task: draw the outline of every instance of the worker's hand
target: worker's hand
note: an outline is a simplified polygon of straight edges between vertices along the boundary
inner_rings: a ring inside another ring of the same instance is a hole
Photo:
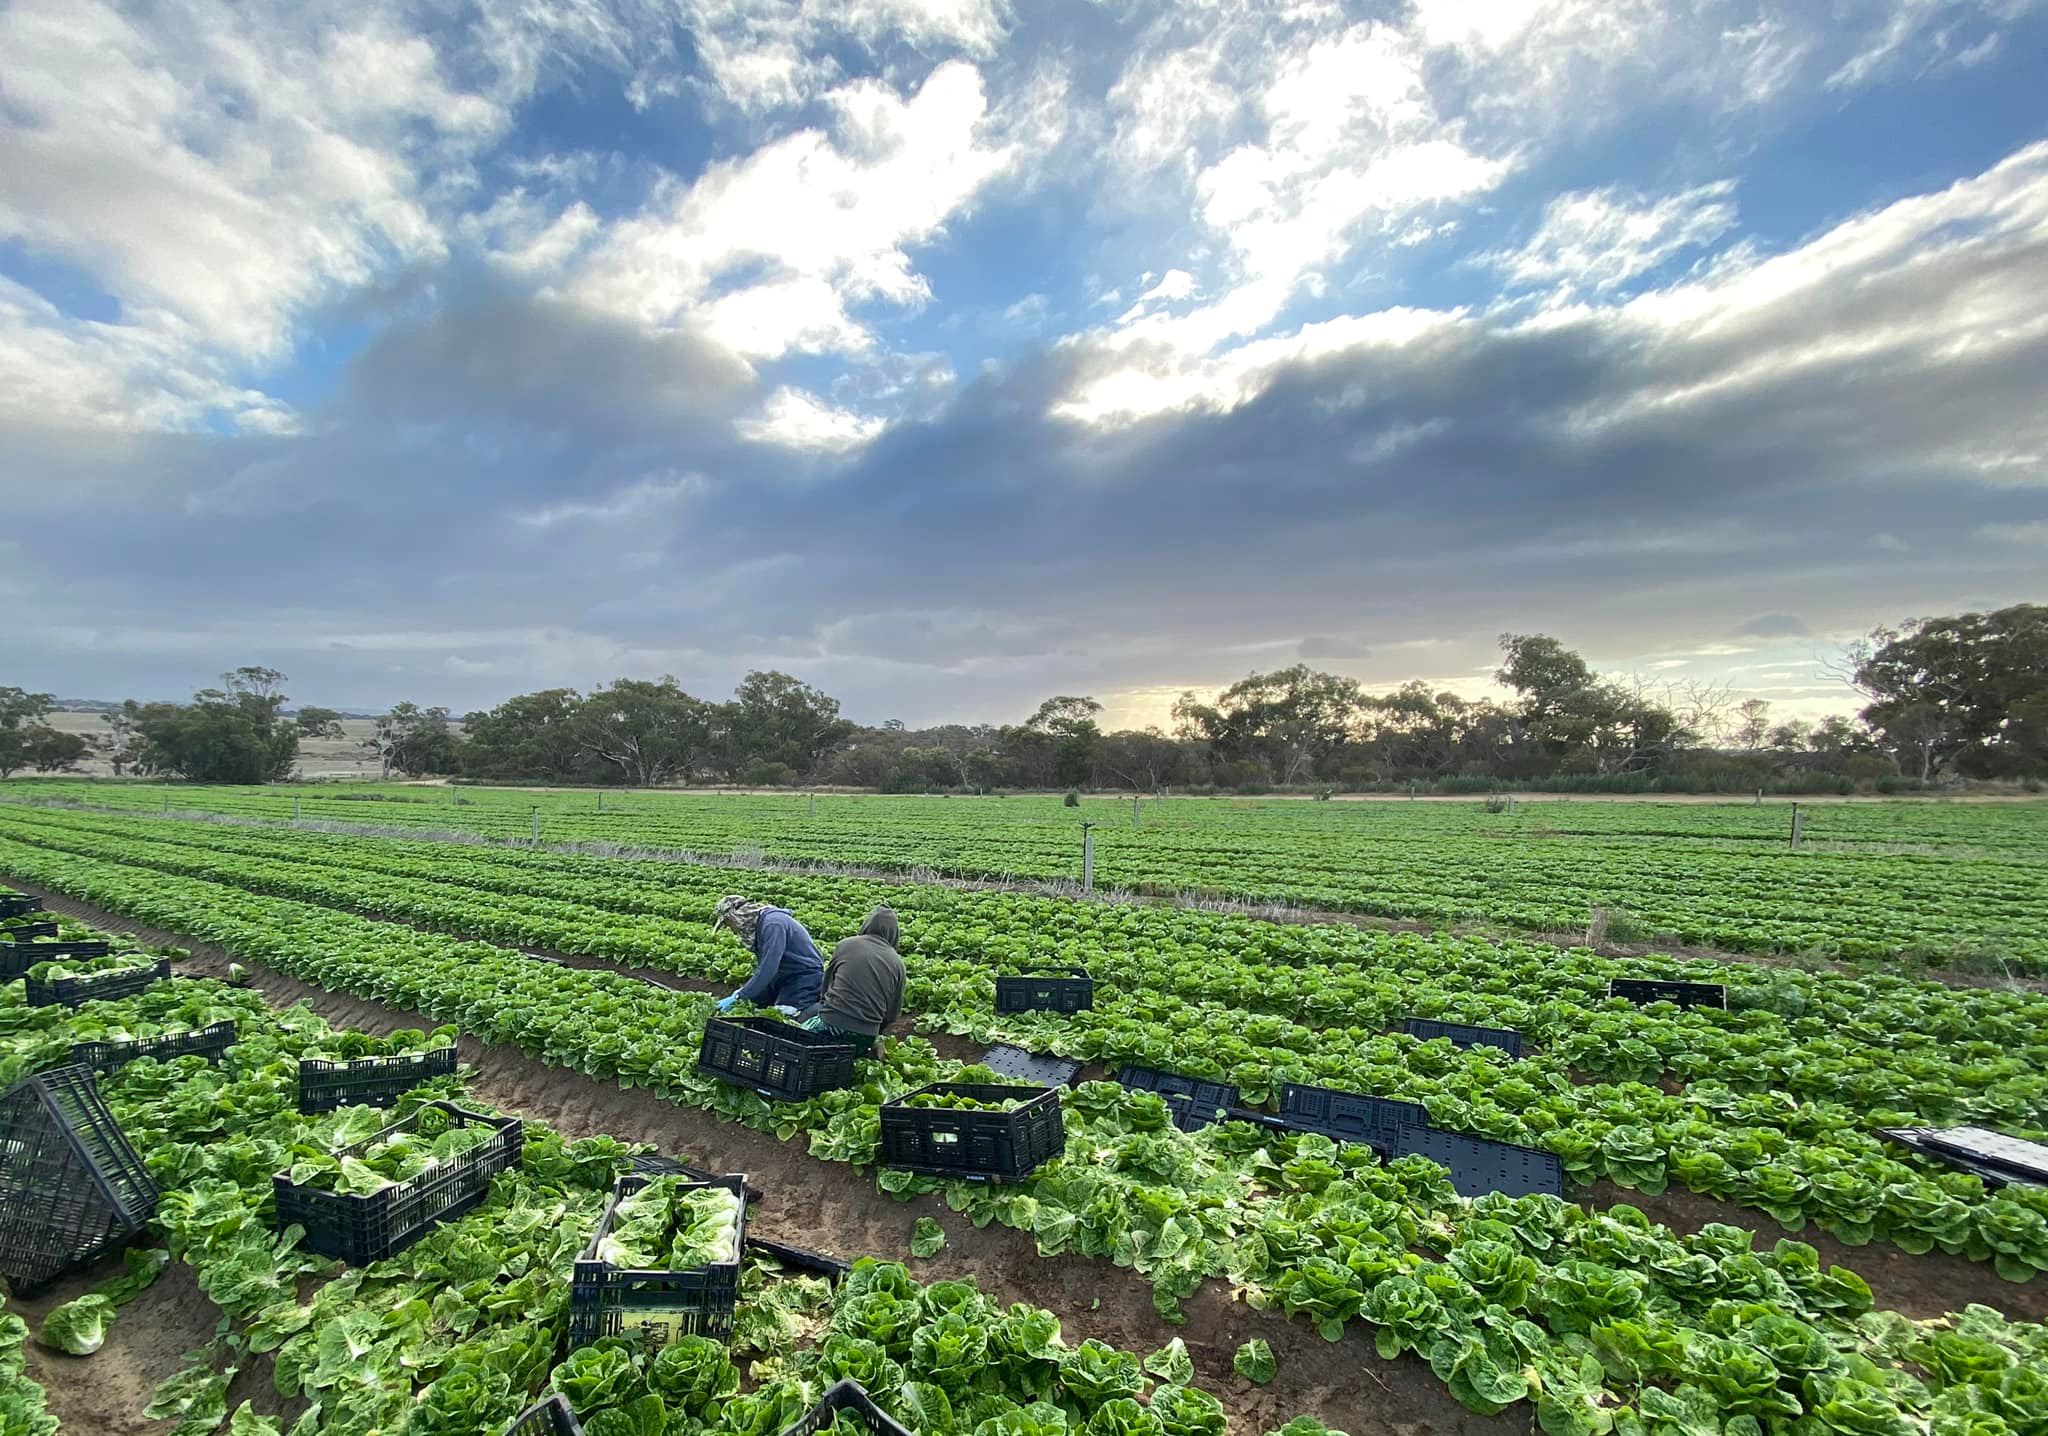
[[[774,1006],[773,1010],[786,1016],[792,1018],[799,1016],[799,1009],[793,1006],[778,1004]]]
[[[738,994],[732,994],[718,1001],[715,1009],[722,1014],[730,1011],[736,1003],[740,1000]]]

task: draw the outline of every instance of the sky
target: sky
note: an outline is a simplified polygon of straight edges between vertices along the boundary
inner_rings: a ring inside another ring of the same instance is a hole
[[[858,721],[1015,721],[1051,693],[1093,693],[1117,723],[1157,721],[1175,694],[1302,661],[1385,687],[1414,678],[1478,694],[1506,631],[1555,633],[1604,671],[1729,686],[1789,718],[1851,707],[1826,659],[1873,624],[2042,598],[2048,562],[2048,0],[1389,0],[1383,4],[1210,0],[571,0],[0,2],[0,682],[81,698],[178,697],[243,662],[283,669],[295,701],[372,710],[405,699],[467,711],[531,689],[668,673],[716,698],[751,668],[782,668],[838,696]]]

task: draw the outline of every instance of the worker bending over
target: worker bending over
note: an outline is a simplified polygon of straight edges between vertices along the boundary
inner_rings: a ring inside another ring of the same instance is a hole
[[[794,1015],[818,1003],[824,976],[823,961],[809,932],[786,910],[738,896],[721,897],[713,913],[712,926],[733,931],[754,955],[755,967],[746,982],[736,991],[717,1003],[718,1012],[727,1012],[742,999],[762,1007],[778,1007]]]

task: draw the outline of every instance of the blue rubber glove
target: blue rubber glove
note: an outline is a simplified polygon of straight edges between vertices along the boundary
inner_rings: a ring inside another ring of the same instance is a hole
[[[738,994],[732,994],[718,1001],[715,1009],[720,1013],[727,1013],[739,1000]]]

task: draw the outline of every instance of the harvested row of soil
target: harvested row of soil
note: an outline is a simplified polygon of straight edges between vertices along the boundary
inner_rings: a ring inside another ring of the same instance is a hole
[[[1477,1417],[1457,1404],[1426,1365],[1412,1357],[1381,1361],[1363,1328],[1355,1326],[1337,1343],[1325,1343],[1311,1328],[1244,1307],[1215,1281],[1184,1303],[1188,1321],[1177,1329],[1165,1326],[1153,1310],[1151,1287],[1136,1275],[1097,1258],[1040,1258],[1031,1236],[996,1225],[977,1231],[933,1195],[899,1203],[854,1168],[809,1157],[801,1137],[786,1142],[639,1090],[628,1090],[545,1064],[512,1047],[483,1044],[464,1036],[458,1054],[476,1069],[469,1086],[479,1101],[547,1123],[571,1138],[602,1134],[655,1144],[660,1151],[711,1169],[744,1173],[764,1195],[748,1224],[759,1235],[845,1257],[869,1254],[908,1262],[921,1280],[966,1276],[999,1302],[1025,1301],[1058,1313],[1069,1344],[1091,1336],[1143,1354],[1179,1334],[1195,1360],[1199,1382],[1225,1402],[1235,1431],[1262,1432],[1304,1412],[1351,1433],[1386,1432],[1406,1436],[1493,1436],[1525,1428],[1527,1419]],[[332,1023],[376,1034],[436,1024],[425,1016],[318,988],[243,959],[256,988],[280,1006],[301,1001]],[[218,977],[227,971],[228,953],[185,936],[137,924],[29,885],[10,884],[43,897],[50,909],[148,943],[176,943],[193,951],[187,970]],[[1261,1389],[1237,1378],[1230,1365],[1236,1346],[1255,1336],[1270,1342],[1280,1367],[1273,1383]],[[929,1261],[910,1260],[909,1244],[915,1219],[937,1217],[948,1233],[947,1248]]]
[[[184,1354],[212,1340],[221,1312],[197,1285],[193,1267],[173,1261],[150,1287],[121,1310],[107,1331],[103,1347],[88,1357],[75,1357],[46,1348],[33,1338],[52,1309],[87,1293],[96,1285],[125,1271],[118,1251],[86,1270],[63,1278],[32,1298],[9,1297],[7,1309],[27,1322],[32,1336],[25,1346],[25,1374],[44,1388],[48,1407],[64,1431],[107,1436],[144,1436],[169,1430],[171,1423],[148,1420],[141,1415],[161,1380],[179,1370]]]

